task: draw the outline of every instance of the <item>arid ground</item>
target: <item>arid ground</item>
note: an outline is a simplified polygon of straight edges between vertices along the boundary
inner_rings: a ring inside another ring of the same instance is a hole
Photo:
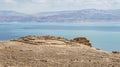
[[[15,39],[8,41],[1,41],[0,44],[0,67],[120,67],[120,54],[118,53],[111,53],[96,49],[97,48],[92,47],[90,43],[87,43],[79,42],[79,40],[83,41],[88,42],[89,42],[88,40],[86,41],[85,38],[79,39],[81,38],[79,38],[71,40],[66,40],[68,39],[58,37],[50,36],[25,36],[27,37],[23,37],[16,39]]]

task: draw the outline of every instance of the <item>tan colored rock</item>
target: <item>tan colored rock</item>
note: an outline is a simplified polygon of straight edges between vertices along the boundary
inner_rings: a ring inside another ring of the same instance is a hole
[[[79,37],[72,39],[74,40],[69,40],[65,38],[61,37],[51,36],[24,36],[26,37],[22,37],[17,39],[10,40],[13,41],[14,41],[26,43],[36,45],[50,44],[51,43],[48,43],[49,40],[54,40],[54,43],[51,44],[55,44],[56,44],[57,41],[61,42],[61,44],[67,45],[77,45],[82,44],[92,47],[91,43],[88,41],[90,40],[88,40],[84,37]],[[43,42],[43,40],[46,41],[46,42]],[[64,42],[64,43],[63,44],[63,42]],[[78,43],[80,44],[77,44]],[[59,45],[60,45],[60,44],[59,44]]]
[[[46,44],[47,45],[54,44],[58,44],[58,45],[62,44],[66,44],[66,41],[70,41],[65,38],[52,36],[24,36],[26,37],[22,37],[17,39],[10,40],[13,41],[14,41],[26,43],[36,45],[41,45]],[[52,40],[52,42],[48,42],[51,40]]]
[[[74,39],[70,41],[74,42],[86,45],[92,47],[91,42],[90,44],[89,40],[86,39],[88,38],[82,37],[76,37],[78,38],[74,38]]]

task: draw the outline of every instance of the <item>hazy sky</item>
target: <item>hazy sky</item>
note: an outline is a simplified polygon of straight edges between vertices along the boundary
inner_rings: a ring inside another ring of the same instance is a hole
[[[120,9],[120,0],[0,0],[0,10],[11,10],[27,13],[34,13],[48,11],[55,11],[70,10],[74,10],[89,9]]]

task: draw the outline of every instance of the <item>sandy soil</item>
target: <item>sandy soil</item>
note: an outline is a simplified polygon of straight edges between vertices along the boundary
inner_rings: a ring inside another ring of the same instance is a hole
[[[57,43],[53,45],[52,44],[48,44],[40,45],[42,44],[37,45],[25,43],[13,41],[0,42],[0,67],[120,67],[120,54],[114,54],[110,53],[100,50],[96,50],[95,48],[80,44],[78,45],[65,45],[62,40],[60,43],[60,41],[51,40],[46,42],[52,43]]]

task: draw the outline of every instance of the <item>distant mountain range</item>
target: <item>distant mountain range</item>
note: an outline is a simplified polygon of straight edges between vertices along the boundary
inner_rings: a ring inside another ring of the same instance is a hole
[[[119,22],[120,20],[120,12],[119,8],[118,10],[102,10],[90,9],[86,9],[84,10],[80,10],[68,11],[64,11],[48,12],[42,12],[37,14],[31,15],[21,13],[13,11],[0,11],[0,22]]]

